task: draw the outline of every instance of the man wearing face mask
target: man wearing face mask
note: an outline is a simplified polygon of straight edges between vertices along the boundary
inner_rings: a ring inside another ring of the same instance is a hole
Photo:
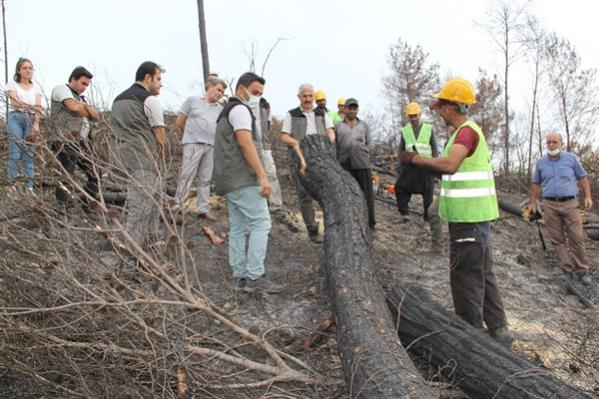
[[[214,151],[215,155],[214,173],[213,177],[216,194],[225,196],[228,208],[230,229],[229,234],[229,262],[238,289],[250,293],[256,292],[277,293],[281,291],[282,286],[271,281],[265,274],[264,262],[266,254],[271,221],[268,209],[267,199],[272,192],[272,188],[257,151],[256,144],[258,140],[256,123],[250,108],[260,102],[266,80],[252,72],[247,72],[238,79],[235,94],[224,107],[217,121]]]
[[[289,159],[291,171],[291,175],[295,185],[302,215],[305,224],[311,241],[315,243],[322,243],[323,239],[319,232],[319,227],[315,220],[314,210],[312,198],[302,186],[299,173],[304,173],[307,168],[302,156],[302,162],[299,168],[294,164],[292,152],[301,155],[300,142],[306,135],[319,134],[327,137],[331,143],[335,141],[335,135],[332,122],[326,112],[319,108],[314,108],[315,93],[312,84],[303,84],[299,87],[297,96],[300,101],[300,106],[287,112],[283,124],[281,134],[281,141],[286,144],[289,150]]]
[[[186,99],[176,120],[176,125],[179,131],[183,131],[183,158],[176,191],[174,212],[179,210],[183,203],[194,181],[197,181],[197,214],[199,218],[215,221],[216,219],[210,211],[209,203],[210,191],[210,186],[213,170],[213,154],[214,138],[216,127],[216,121],[223,108],[219,101],[228,85],[222,80],[214,77],[206,82],[206,93],[202,96],[193,96]]]
[[[546,154],[538,160],[532,180],[530,197],[528,208],[530,212],[536,212],[539,195],[542,191],[544,217],[551,241],[555,249],[560,265],[564,272],[570,276],[576,275],[583,285],[590,285],[592,281],[589,272],[589,264],[584,245],[584,234],[578,209],[579,203],[577,197],[579,190],[578,185],[582,189],[585,209],[590,210],[593,205],[587,174],[576,155],[570,152],[561,151],[563,144],[561,133],[553,132],[546,135]]]

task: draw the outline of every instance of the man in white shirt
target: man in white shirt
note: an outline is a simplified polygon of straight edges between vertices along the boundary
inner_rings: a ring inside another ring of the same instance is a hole
[[[83,203],[82,208],[89,213],[88,203],[92,199],[97,199],[98,191],[98,182],[100,175],[93,158],[90,141],[90,122],[97,122],[99,118],[99,113],[95,107],[89,105],[83,94],[91,83],[93,76],[86,68],[79,66],[72,71],[67,84],[61,84],[52,89],[51,100],[51,122],[49,140],[56,158],[67,173],[72,174],[77,166],[84,172],[87,178],[87,182],[84,189],[88,197]],[[62,188],[70,186],[65,182],[56,186],[55,195],[58,202],[64,206],[68,206],[69,194],[68,189]]]
[[[183,131],[183,154],[182,163],[176,190],[174,211],[179,210],[183,203],[194,181],[197,181],[197,214],[199,218],[215,221],[216,219],[210,211],[209,203],[210,189],[214,161],[213,157],[214,141],[217,119],[223,108],[219,101],[228,85],[217,77],[206,81],[206,92],[204,96],[193,96],[186,99],[176,120],[176,125],[179,131]]]
[[[305,172],[306,165],[302,162],[299,170],[293,160],[293,151],[301,155],[300,142],[306,135],[320,134],[328,137],[331,143],[335,141],[335,135],[332,123],[327,114],[318,108],[314,108],[314,89],[312,85],[308,84],[304,84],[299,87],[297,96],[300,101],[300,106],[287,112],[282,128],[281,135],[281,141],[289,147],[289,159],[291,170],[291,175],[296,187],[301,213],[309,235],[310,240],[315,243],[322,243],[323,239],[319,232],[319,227],[315,220],[313,202],[310,196],[303,187],[301,183],[299,174]]]

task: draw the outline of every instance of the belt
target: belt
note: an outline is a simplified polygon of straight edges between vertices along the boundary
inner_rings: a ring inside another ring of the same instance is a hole
[[[563,202],[574,199],[577,197],[575,196],[565,196],[563,197],[544,197],[543,200],[546,200],[556,202]]]

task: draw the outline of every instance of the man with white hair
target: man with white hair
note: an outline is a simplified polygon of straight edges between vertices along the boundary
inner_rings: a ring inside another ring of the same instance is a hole
[[[296,187],[301,213],[311,241],[315,243],[323,243],[322,237],[319,233],[318,225],[315,220],[313,202],[310,196],[305,190],[301,184],[300,177],[300,173],[305,172],[306,165],[302,164],[299,170],[293,161],[292,152],[300,153],[300,142],[305,136],[310,135],[318,134],[329,137],[330,142],[335,142],[335,134],[333,129],[333,125],[327,113],[318,108],[314,108],[314,103],[315,93],[312,84],[303,84],[299,87],[297,96],[300,101],[300,106],[287,112],[282,128],[281,135],[282,142],[288,146],[289,152],[289,158],[292,178]]]
[[[577,275],[582,285],[590,285],[592,281],[589,272],[589,264],[584,245],[584,235],[580,216],[578,211],[579,203],[577,197],[579,190],[578,184],[583,192],[585,209],[590,210],[593,205],[587,174],[576,155],[570,152],[562,151],[563,139],[560,133],[552,132],[546,136],[546,153],[538,160],[532,180],[530,197],[528,209],[531,213],[537,211],[537,201],[542,190],[544,218],[547,228],[561,266],[564,272],[571,276]]]

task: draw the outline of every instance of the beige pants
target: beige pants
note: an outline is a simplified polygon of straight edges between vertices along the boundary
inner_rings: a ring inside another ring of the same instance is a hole
[[[589,264],[584,245],[584,236],[581,219],[578,209],[578,199],[574,199],[562,202],[543,200],[544,217],[551,241],[563,270],[567,272],[583,273],[588,270]]]
[[[189,143],[183,145],[183,154],[182,163],[176,190],[175,201],[176,205],[182,206],[194,181],[197,188],[197,213],[205,213],[209,211],[210,186],[213,170],[213,146],[205,143]]]

